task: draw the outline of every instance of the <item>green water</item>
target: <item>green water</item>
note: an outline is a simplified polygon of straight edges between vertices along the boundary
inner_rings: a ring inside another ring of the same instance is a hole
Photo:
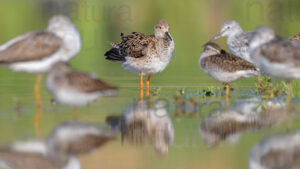
[[[222,85],[212,79],[201,71],[198,66],[198,58],[202,50],[202,46],[218,32],[221,25],[227,20],[234,19],[238,21],[245,30],[253,30],[256,26],[263,25],[271,26],[280,36],[289,37],[299,32],[300,23],[298,19],[300,2],[296,0],[284,1],[267,0],[262,2],[249,0],[151,0],[112,0],[60,1],[60,7],[53,8],[42,7],[44,1],[22,0],[1,0],[0,5],[0,44],[4,43],[16,36],[31,30],[39,30],[46,27],[47,21],[52,14],[62,13],[70,16],[81,32],[83,46],[81,52],[70,62],[73,68],[88,72],[93,72],[102,79],[114,85],[119,87],[119,96],[102,99],[86,107],[80,108],[75,116],[72,108],[56,105],[51,102],[52,96],[47,92],[44,81],[41,87],[42,109],[40,119],[40,135],[37,134],[34,125],[36,106],[33,92],[36,75],[12,72],[4,67],[0,67],[0,134],[0,146],[10,145],[13,141],[47,137],[54,127],[63,122],[76,119],[87,123],[104,123],[107,117],[113,115],[121,115],[123,110],[139,97],[139,91],[138,87],[139,77],[122,69],[120,64],[106,61],[103,54],[109,49],[108,41],[120,41],[120,32],[128,33],[134,31],[152,34],[154,23],[163,18],[168,20],[170,25],[170,32],[175,41],[175,50],[173,59],[165,71],[152,77],[151,82],[152,100],[163,99],[167,100],[170,105],[168,109],[173,120],[175,131],[175,139],[170,148],[168,156],[163,158],[154,152],[153,146],[149,145],[135,147],[128,143],[121,144],[120,137],[92,154],[81,156],[83,169],[114,168],[168,168],[239,169],[248,168],[248,154],[252,147],[265,137],[275,134],[296,131],[300,128],[300,120],[297,115],[300,106],[297,98],[299,89],[298,83],[294,81],[294,98],[292,104],[295,108],[291,113],[290,117],[279,124],[258,130],[243,130],[239,140],[234,145],[222,140],[216,147],[208,148],[199,133],[199,124],[211,114],[220,109],[219,102],[224,107],[233,107],[238,104],[240,100],[249,99],[253,97],[261,97],[255,93],[256,78],[242,79],[232,83],[233,90],[229,105],[226,104],[223,90],[217,90],[218,96],[203,97],[203,89],[210,87],[221,89]],[[178,104],[175,100],[176,95],[188,103],[191,98],[195,100],[200,108],[193,112],[189,109],[175,109]],[[226,48],[224,39],[217,41],[222,47]],[[184,89],[185,93],[181,96],[179,91]],[[281,82],[275,79],[275,83],[279,84]],[[215,101],[219,104],[210,104]],[[284,97],[279,99],[284,101]]]

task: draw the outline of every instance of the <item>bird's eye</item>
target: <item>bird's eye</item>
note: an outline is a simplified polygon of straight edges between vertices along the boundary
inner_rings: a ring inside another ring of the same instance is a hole
[[[159,25],[159,29],[162,29],[161,25],[160,27]]]
[[[232,27],[228,26],[227,29],[230,29]]]

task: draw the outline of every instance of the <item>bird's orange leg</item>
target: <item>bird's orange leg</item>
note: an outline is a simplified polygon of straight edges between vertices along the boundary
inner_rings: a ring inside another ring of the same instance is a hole
[[[38,134],[39,136],[40,126],[40,121],[41,105],[40,88],[40,84],[42,79],[42,75],[38,75],[34,88],[35,93],[36,105],[36,111],[34,124],[37,136]]]
[[[230,87],[227,83],[226,86],[226,99],[227,105],[229,102],[229,95]]]
[[[140,81],[140,99],[143,100],[143,94],[144,96],[143,87],[144,87],[143,80],[143,72],[141,72]]]
[[[150,90],[149,92],[150,85],[150,81],[151,75],[148,75],[148,78],[146,84],[147,89],[146,94],[148,97],[150,94]]]

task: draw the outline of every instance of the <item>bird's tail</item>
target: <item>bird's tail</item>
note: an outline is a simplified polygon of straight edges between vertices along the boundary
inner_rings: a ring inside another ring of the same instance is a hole
[[[111,49],[105,53],[106,59],[112,61],[119,62],[123,62],[125,61],[125,57],[121,56],[119,50],[120,49],[114,48]]]

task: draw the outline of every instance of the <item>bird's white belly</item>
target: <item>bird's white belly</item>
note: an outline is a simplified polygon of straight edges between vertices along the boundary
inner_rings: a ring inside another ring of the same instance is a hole
[[[259,67],[262,71],[268,75],[272,76],[276,78],[287,79],[287,80],[292,79],[300,79],[300,68],[293,65],[293,63],[282,63],[284,64],[278,63],[274,63],[270,62],[266,59],[262,57],[260,57],[260,60]]]
[[[50,70],[53,64],[54,64],[60,61],[67,61],[71,59],[73,57],[67,58],[66,57],[65,52],[61,51],[63,52],[59,52],[54,55],[41,60],[33,61],[21,62],[10,64],[7,66],[14,71],[18,72],[37,73],[44,73]]]
[[[144,75],[152,75],[163,71],[168,65],[170,61],[171,60],[162,60],[157,57],[150,58],[142,62],[134,61],[135,58],[126,57],[126,62],[123,63],[123,67],[127,70],[128,70],[136,74],[140,74],[142,71]]]
[[[61,104],[68,106],[75,107],[79,107],[88,105],[89,103],[97,101],[98,99],[101,95],[99,92],[89,93],[85,93],[74,90],[62,89],[60,89],[53,93],[53,95],[58,103]]]
[[[232,72],[220,71],[212,70],[208,70],[207,72],[211,77],[217,81],[225,83],[229,83],[233,81],[237,80],[241,78],[246,78],[254,76],[259,75],[259,72],[251,70],[240,71]]]
[[[81,164],[79,160],[77,159],[79,158],[74,157],[70,157],[68,162],[67,165],[62,169],[81,169]]]

